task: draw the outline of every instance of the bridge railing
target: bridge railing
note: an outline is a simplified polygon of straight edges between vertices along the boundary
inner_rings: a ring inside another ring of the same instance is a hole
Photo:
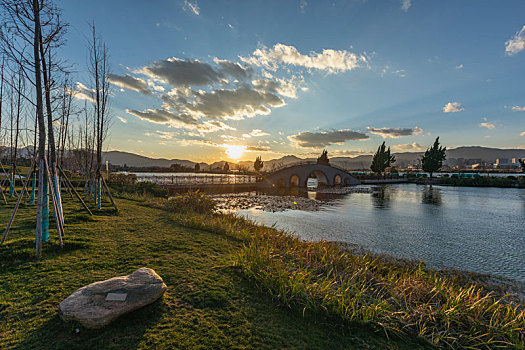
[[[283,165],[279,167],[272,168],[271,171],[266,172],[266,174],[270,174],[281,170],[297,166],[304,165],[313,165],[318,164],[317,161],[300,161],[298,162],[290,163],[286,165]],[[328,166],[329,166],[344,172],[349,173],[350,171],[339,166],[332,164],[328,164]]]
[[[137,182],[145,182],[147,181],[155,183],[159,185],[171,186],[184,185],[213,185],[236,184],[243,184],[256,183],[258,177],[254,175],[188,175],[184,176],[168,175],[166,176],[146,176],[137,178]]]

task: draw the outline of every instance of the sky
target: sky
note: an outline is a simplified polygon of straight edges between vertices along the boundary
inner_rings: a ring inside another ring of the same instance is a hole
[[[309,158],[327,149],[331,157],[372,154],[383,141],[396,152],[426,150],[439,135],[442,144],[450,148],[472,145],[505,148],[525,148],[525,1],[443,0],[254,1],[146,0],[79,1],[63,0],[57,3],[63,10],[63,17],[70,25],[62,55],[75,65],[76,99],[80,105],[90,84],[86,68],[88,23],[93,22],[109,49],[111,57],[111,101],[112,127],[107,149],[131,152],[154,158],[174,158],[208,162],[219,160],[252,160],[259,155],[265,160],[291,154]]]

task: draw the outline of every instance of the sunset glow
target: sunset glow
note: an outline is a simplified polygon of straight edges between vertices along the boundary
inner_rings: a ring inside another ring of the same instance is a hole
[[[242,157],[242,156],[246,150],[246,146],[236,145],[225,145],[226,149],[225,153],[231,158],[235,160],[237,160]]]

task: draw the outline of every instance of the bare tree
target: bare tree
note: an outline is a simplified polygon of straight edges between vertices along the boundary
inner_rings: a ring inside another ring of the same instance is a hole
[[[36,223],[36,256],[41,257],[43,227],[44,189],[49,182],[46,169],[46,133],[43,104],[43,87],[49,92],[49,84],[42,85],[42,72],[47,70],[41,50],[43,43],[51,42],[56,34],[56,30],[52,29],[57,27],[59,12],[49,0],[1,0],[0,5],[2,12],[2,24],[0,34],[0,40],[7,59],[20,69],[21,73],[33,86],[34,98],[23,96],[26,100],[30,101],[35,108],[38,127],[38,159],[34,160],[38,167],[38,201]],[[4,241],[19,204],[21,197],[20,195],[2,240]],[[61,233],[59,228],[59,239],[61,244]],[[45,31],[49,36],[45,35]]]
[[[95,162],[92,176],[93,185],[91,187],[95,193],[94,197],[97,204],[97,208],[100,209],[101,203],[101,178],[102,154],[103,144],[107,135],[109,123],[109,107],[110,85],[108,78],[110,73],[109,58],[109,53],[107,47],[100,36],[98,35],[94,24],[91,24],[91,37],[89,45],[89,71],[91,75],[93,88],[95,124],[94,133]]]
[[[2,63],[0,67],[0,133],[2,133],[2,113],[3,109],[4,89],[4,80],[5,62],[5,58],[3,54],[2,56]],[[0,146],[4,146],[4,145],[1,139],[0,140]],[[0,153],[0,160],[1,158],[1,151]]]
[[[45,181],[44,168],[45,146],[46,140],[42,93],[41,69],[40,52],[39,48],[41,35],[40,30],[40,11],[41,9],[37,0],[33,0],[33,14],[34,30],[33,34],[34,38],[33,50],[34,62],[35,84],[36,106],[39,136],[38,158],[39,172],[38,187],[39,185],[37,212],[36,247],[36,253],[37,257],[41,257],[42,239],[42,220],[43,202],[44,198],[42,189]]]

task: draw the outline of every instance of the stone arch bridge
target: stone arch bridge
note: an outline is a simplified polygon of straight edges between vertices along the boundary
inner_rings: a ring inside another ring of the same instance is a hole
[[[344,186],[357,185],[361,182],[344,170],[330,165],[320,164],[314,163],[316,164],[303,164],[293,165],[264,175],[261,181],[257,182],[257,186],[261,188],[279,188],[302,187],[307,187],[308,178],[313,177],[317,178],[319,185],[331,186],[335,186],[339,185]]]

